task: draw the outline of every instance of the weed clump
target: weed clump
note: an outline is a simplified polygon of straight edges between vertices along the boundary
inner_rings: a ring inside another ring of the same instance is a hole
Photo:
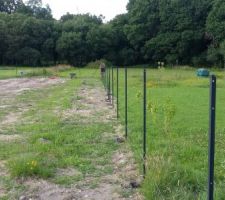
[[[174,103],[172,102],[171,98],[167,97],[165,101],[163,103],[153,102],[148,102],[147,108],[151,115],[152,119],[154,125],[157,126],[161,125],[163,121],[163,127],[164,133],[168,134],[171,130],[172,124],[172,122],[176,114],[176,107]]]
[[[26,157],[21,157],[14,160],[9,161],[8,165],[9,167],[10,174],[14,177],[29,177],[34,176],[44,178],[48,178],[53,176],[53,171],[39,158],[31,158],[29,155],[28,157],[24,156]]]

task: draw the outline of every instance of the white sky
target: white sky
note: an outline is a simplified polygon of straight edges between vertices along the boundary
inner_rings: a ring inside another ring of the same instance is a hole
[[[105,21],[108,21],[112,19],[117,15],[119,14],[126,13],[126,6],[128,2],[128,0],[42,0],[43,4],[43,5],[48,4],[50,5],[54,18],[59,19],[60,17],[68,12],[72,14],[81,14],[90,13],[90,14],[99,16],[101,14],[105,17]]]

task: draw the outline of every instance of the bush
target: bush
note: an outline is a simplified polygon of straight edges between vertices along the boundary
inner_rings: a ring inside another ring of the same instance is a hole
[[[111,66],[112,64],[112,63],[104,59],[100,59],[102,60],[98,60],[88,63],[86,67],[89,68],[99,68],[99,67],[102,62],[105,63],[106,66]]]
[[[30,71],[24,75],[27,77],[31,77],[40,76],[53,76],[54,75],[52,71],[51,73],[51,71],[44,68],[42,69],[41,69]]]

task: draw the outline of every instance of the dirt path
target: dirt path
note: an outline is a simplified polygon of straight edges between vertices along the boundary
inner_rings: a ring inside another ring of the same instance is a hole
[[[28,188],[20,200],[92,200],[139,200],[143,199],[136,189],[132,188],[131,183],[140,179],[136,165],[131,152],[125,143],[119,145],[119,148],[113,153],[112,157],[113,173],[106,174],[99,177],[92,176],[90,175],[68,187],[64,187],[45,180],[38,180],[30,179],[22,183]],[[84,117],[84,120],[80,123],[95,123],[99,122],[110,123],[115,122],[115,111],[110,104],[106,102],[105,90],[101,87],[83,86],[80,90],[79,95],[79,99],[74,102],[73,108],[64,112],[63,115],[65,118],[69,118],[73,115],[79,115],[80,118]],[[117,143],[116,138],[123,135],[123,127],[121,126],[115,125],[113,133],[104,133],[104,140],[113,140]],[[69,170],[64,170],[64,173],[71,174]],[[106,167],[108,166],[99,166],[100,169]]]
[[[116,151],[112,153],[111,164],[113,171],[112,173],[106,173],[98,177],[90,175],[85,176],[84,179],[80,180],[69,186],[64,186],[53,183],[51,180],[45,180],[32,178],[24,180],[24,179],[17,180],[17,184],[21,184],[27,189],[20,195],[19,200],[127,200],[139,200],[143,199],[136,188],[133,188],[131,183],[140,181],[140,177],[138,173],[137,166],[133,158],[131,151],[126,143],[120,143]],[[122,138],[124,134],[123,132],[124,128],[116,122],[116,115],[115,111],[112,107],[106,100],[105,92],[100,83],[97,87],[86,84],[83,84],[78,94],[78,98],[73,103],[72,109],[61,112],[60,111],[56,111],[61,117],[70,119],[74,115],[79,118],[79,123],[87,123],[91,124],[100,123],[113,123],[114,125],[113,131],[102,133],[102,140],[118,142],[117,137]],[[0,109],[10,109],[8,113],[4,116],[0,124],[0,142],[3,142],[21,139],[19,135],[4,135],[1,131],[1,127],[5,126],[9,126],[19,121],[22,114],[26,109],[26,106],[22,105],[17,105],[17,107],[12,109],[13,102],[15,96],[20,94],[26,90],[42,88],[46,86],[65,82],[64,80],[58,79],[12,79],[0,81],[0,88],[2,88],[0,102]],[[74,169],[69,168],[67,169],[59,169],[56,176],[71,176],[71,177],[80,173]],[[4,170],[4,162],[0,163],[0,170],[4,172],[4,176],[9,174]],[[0,184],[0,200],[1,198],[1,194],[4,195],[5,191]],[[100,165],[98,169],[102,170],[106,167],[109,167]]]
[[[11,97],[12,98],[16,96],[14,95],[18,95],[22,92],[27,90],[36,89],[42,88],[51,85],[53,85],[65,82],[65,80],[58,78],[15,78],[17,79],[12,79],[0,80],[1,96],[1,100],[5,98],[7,98]]]
[[[0,131],[0,135],[2,131],[4,134],[4,127],[9,126],[15,124],[25,111],[29,110],[32,105],[27,105],[22,103],[18,104],[15,100],[16,97],[26,91],[29,90],[39,89],[48,86],[64,83],[66,81],[63,79],[57,78],[53,79],[49,78],[19,78],[15,79],[12,79],[0,80]],[[0,142],[2,138],[3,140],[3,133],[0,138]]]
[[[38,89],[48,86],[64,83],[66,81],[63,79],[37,78],[20,78],[18,79],[12,79],[0,80],[0,143],[5,143],[9,144],[15,142],[19,140],[23,140],[22,136],[14,133],[14,128],[16,123],[20,122],[23,113],[31,108],[32,105],[28,105],[24,103],[17,103],[16,97],[24,92],[24,91]],[[10,175],[6,167],[6,162],[1,160],[0,161],[0,199],[4,197],[7,193],[6,189],[2,183],[2,179],[9,179]]]

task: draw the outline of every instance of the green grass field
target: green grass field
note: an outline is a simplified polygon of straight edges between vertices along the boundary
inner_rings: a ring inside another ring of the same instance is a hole
[[[172,199],[181,200],[206,199],[207,192],[208,138],[209,106],[209,79],[196,77],[194,69],[147,69],[147,77],[148,109],[147,116],[148,142],[147,162],[148,166],[146,178],[141,189],[147,200],[153,199],[157,200]],[[76,72],[79,78],[68,82],[62,86],[27,92],[18,97],[18,102],[33,102],[35,106],[23,116],[38,122],[33,124],[23,123],[16,127],[16,133],[25,135],[28,140],[27,145],[16,143],[9,145],[0,142],[0,159],[7,160],[13,177],[34,175],[52,179],[58,183],[68,184],[82,177],[75,177],[69,182],[63,178],[59,179],[53,175],[56,169],[75,165],[82,173],[100,173],[90,160],[90,154],[95,156],[94,160],[103,155],[103,152],[108,152],[104,157],[107,162],[109,156],[116,147],[114,143],[99,143],[100,147],[95,145],[102,135],[95,135],[105,129],[113,129],[111,124],[89,124],[85,128],[77,123],[69,121],[63,121],[53,113],[55,108],[65,110],[70,108],[72,99],[77,97],[76,91],[83,83],[83,79],[87,80],[89,85],[96,86],[99,75],[97,70],[85,69],[69,69],[48,74],[68,77],[69,72]],[[143,88],[143,69],[128,69],[128,142],[131,147],[140,166],[140,173],[142,173],[142,142],[143,108],[142,102]],[[223,71],[215,70],[214,73],[218,76],[216,130],[215,190],[215,199],[221,200],[225,199],[224,191],[225,179],[225,75]],[[119,91],[119,104],[120,122],[124,125],[124,70],[120,68]],[[0,79],[15,77],[15,69],[0,70]],[[38,138],[46,138],[53,142],[47,146],[38,143]],[[3,182],[9,187],[19,187],[10,179]],[[31,170],[26,163],[30,164],[37,168]],[[88,146],[92,140],[96,141],[94,145]],[[72,134],[75,128],[77,134]],[[116,90],[116,81],[113,86]],[[74,121],[78,120],[75,115]]]
[[[209,79],[196,77],[194,69],[172,69],[162,70],[147,70],[147,81],[148,113],[147,117],[148,141],[148,157],[147,161],[148,167],[147,176],[142,189],[146,199],[206,199],[207,190],[208,138],[209,106]],[[137,158],[141,164],[142,146],[143,106],[142,102],[143,80],[143,73],[141,69],[128,69],[128,139]],[[216,184],[215,185],[215,199],[225,199],[224,193],[225,179],[225,158],[224,154],[225,138],[225,73],[221,71],[213,71],[218,77],[217,101],[216,136],[216,150],[215,173]],[[124,70],[120,70],[120,108],[121,122],[124,122]]]
[[[39,68],[22,67],[0,67],[0,79],[4,79],[11,78],[20,77],[20,72],[24,72],[27,74],[25,75],[37,74],[41,74],[43,73],[43,69]]]

